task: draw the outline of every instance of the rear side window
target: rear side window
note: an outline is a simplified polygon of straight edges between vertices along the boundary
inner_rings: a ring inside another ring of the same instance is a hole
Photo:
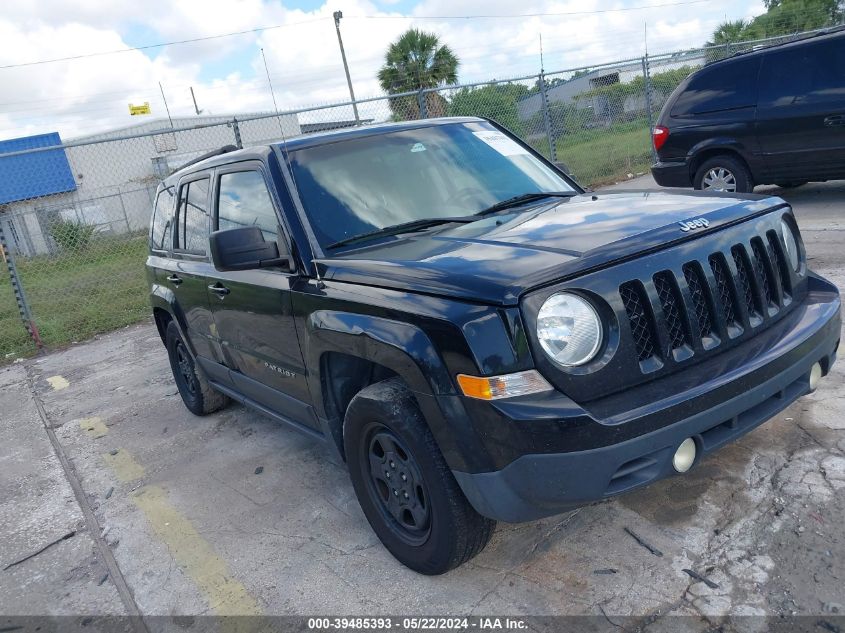
[[[209,177],[183,184],[180,191],[179,207],[177,217],[176,248],[187,252],[199,254],[207,254],[209,231],[208,196],[209,188]]]
[[[244,171],[220,175],[218,199],[218,229],[223,230],[254,226],[260,227],[266,241],[275,241],[278,230],[278,221],[272,201],[263,176],[259,171]]]
[[[156,250],[169,250],[172,245],[170,241],[172,233],[171,229],[172,225],[174,205],[175,201],[175,187],[171,186],[160,190],[157,195],[155,203],[151,235],[151,249]]]
[[[687,86],[679,96],[671,111],[671,116],[681,116],[736,109],[756,105],[756,83],[760,62],[759,55],[748,58],[738,58],[725,63],[719,63],[703,69],[693,76]]]
[[[766,55],[761,72],[760,89],[760,105],[771,108],[803,104],[819,104],[831,102],[845,103],[845,39],[839,38],[833,40],[771,52]]]

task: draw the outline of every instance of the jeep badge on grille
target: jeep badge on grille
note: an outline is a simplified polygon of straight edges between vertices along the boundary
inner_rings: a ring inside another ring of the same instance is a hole
[[[680,227],[682,232],[688,232],[700,228],[705,228],[709,226],[709,221],[703,218],[695,218],[697,219],[682,221],[678,223]]]

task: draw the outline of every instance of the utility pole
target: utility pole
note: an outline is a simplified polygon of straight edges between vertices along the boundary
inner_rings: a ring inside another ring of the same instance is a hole
[[[342,59],[350,94],[356,125],[360,125],[360,120],[356,102],[347,61],[340,31],[340,21],[343,16],[342,11],[335,11],[333,14]]]

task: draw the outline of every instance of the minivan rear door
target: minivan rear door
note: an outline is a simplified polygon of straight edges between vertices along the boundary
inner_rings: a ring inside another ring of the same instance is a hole
[[[845,177],[845,36],[838,36],[772,50],[765,55],[760,76],[757,128],[758,141],[762,152],[767,182],[779,183],[840,178]]]

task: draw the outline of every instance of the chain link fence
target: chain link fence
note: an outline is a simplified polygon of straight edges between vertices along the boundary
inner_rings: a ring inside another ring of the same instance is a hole
[[[149,123],[64,142],[55,133],[0,142],[0,256],[8,274],[0,274],[0,364],[35,353],[39,348],[56,348],[143,320],[150,315],[144,266],[147,253],[147,230],[156,188],[160,181],[196,157],[226,145],[241,147],[276,142],[296,135],[383,122],[447,116],[483,116],[504,125],[587,186],[595,186],[645,173],[653,159],[650,130],[668,96],[689,73],[709,62],[785,38],[774,38],[689,50],[510,79],[384,96],[350,103],[332,104],[280,113],[174,119]]]

